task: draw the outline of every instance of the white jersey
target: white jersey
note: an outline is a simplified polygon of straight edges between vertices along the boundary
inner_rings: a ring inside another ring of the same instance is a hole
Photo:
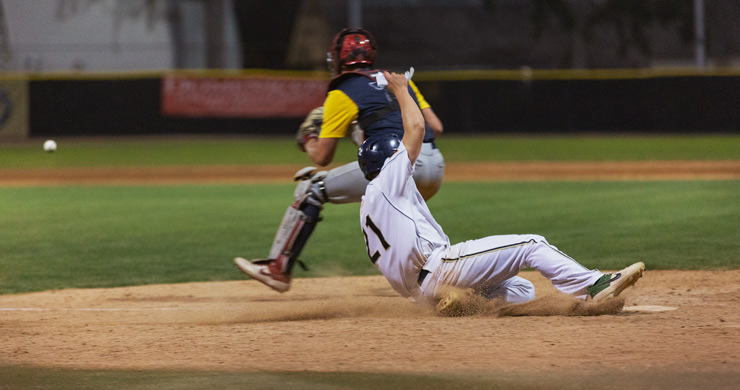
[[[370,258],[376,268],[380,270],[396,291],[404,297],[420,298],[420,289],[417,281],[422,267],[433,273],[432,264],[425,265],[429,257],[433,254],[437,257],[449,246],[449,240],[438,223],[434,219],[417,188],[413,179],[414,168],[409,160],[406,148],[402,143],[397,152],[387,160],[377,177],[370,182],[363,197],[360,211],[361,225]],[[439,262],[433,262],[435,267]]]

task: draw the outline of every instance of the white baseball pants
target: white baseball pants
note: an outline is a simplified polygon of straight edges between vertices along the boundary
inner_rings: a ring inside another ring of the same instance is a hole
[[[521,269],[533,268],[549,279],[557,289],[564,293],[585,299],[587,288],[593,285],[603,274],[597,270],[589,270],[548,243],[544,237],[537,235],[496,235],[480,239],[467,241],[453,245],[436,258],[429,258],[425,269],[429,268],[431,273],[423,282],[421,288],[423,295],[427,297],[434,297],[440,287],[447,285],[463,288],[472,287],[488,298],[503,298],[508,302],[524,302],[534,299],[535,293],[532,283],[523,278],[516,276]]]

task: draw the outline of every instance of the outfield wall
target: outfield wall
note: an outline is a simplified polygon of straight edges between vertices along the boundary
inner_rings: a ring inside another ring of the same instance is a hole
[[[689,69],[651,70],[530,71],[525,69],[513,71],[418,72],[414,78],[450,133],[605,132],[647,132],[651,133],[738,132],[740,128],[740,70],[730,69],[701,72]],[[293,134],[306,113],[323,101],[328,75],[323,73],[266,71],[253,70],[240,72],[192,71],[117,74],[60,74],[28,77],[28,136],[88,136],[186,134]]]
[[[702,73],[694,70],[613,70],[524,72],[520,71],[488,73],[484,72],[459,73],[447,80],[445,74],[427,75],[419,84],[439,115],[450,129],[460,129],[464,131],[513,132],[644,132],[656,133],[740,132],[740,71],[727,70]]]

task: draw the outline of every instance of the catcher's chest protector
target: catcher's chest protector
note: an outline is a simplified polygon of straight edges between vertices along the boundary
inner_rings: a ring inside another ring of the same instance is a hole
[[[400,111],[400,107],[395,97],[384,88],[377,85],[377,81],[375,75],[381,70],[359,70],[355,71],[345,72],[333,78],[329,85],[329,91],[339,89],[352,99],[358,107],[359,113],[358,124],[362,130],[368,130],[374,124],[385,118],[394,111]],[[399,116],[399,123],[391,127],[398,128],[399,136],[402,131],[402,124]],[[358,80],[370,80],[369,83]],[[377,106],[381,106],[380,110]],[[387,123],[384,127],[388,127]]]

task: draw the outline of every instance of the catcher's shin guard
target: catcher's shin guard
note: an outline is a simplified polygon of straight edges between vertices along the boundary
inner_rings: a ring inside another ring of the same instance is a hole
[[[295,200],[287,210],[280,224],[269,255],[269,259],[274,259],[279,267],[282,273],[290,275],[293,267],[298,257],[320,219],[319,215],[325,198],[320,192],[324,189],[322,179],[326,174],[322,172],[314,174],[314,169],[305,168],[296,174],[295,179],[300,181],[294,194]]]

